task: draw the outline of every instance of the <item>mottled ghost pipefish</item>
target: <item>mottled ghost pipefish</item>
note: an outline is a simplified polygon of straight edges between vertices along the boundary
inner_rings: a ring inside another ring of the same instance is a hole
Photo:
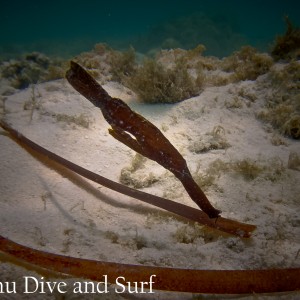
[[[93,77],[78,64],[71,60],[70,68],[66,73],[66,77],[70,84],[81,94],[96,106],[101,109],[103,115],[106,120],[111,126],[109,133],[115,138],[143,156],[155,161],[174,174],[181,182],[193,201],[211,218],[216,218],[220,215],[221,211],[213,207],[204,193],[194,180],[188,168],[185,160],[175,147],[169,141],[156,126],[142,116],[135,112],[125,103],[120,99],[111,97]]]

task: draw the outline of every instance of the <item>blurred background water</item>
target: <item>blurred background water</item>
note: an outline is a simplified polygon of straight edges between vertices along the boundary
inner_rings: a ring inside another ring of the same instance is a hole
[[[199,44],[204,44],[208,50],[204,54],[222,57],[228,55],[245,44],[249,44],[263,51],[267,51],[276,35],[284,33],[285,29],[284,15],[288,15],[290,19],[295,25],[299,27],[300,15],[300,0],[253,0],[249,1],[233,0],[164,0],[138,1],[128,0],[124,1],[116,0],[106,1],[98,0],[62,0],[42,1],[38,0],[24,1],[19,0],[11,1],[0,0],[1,5],[0,16],[0,54],[2,58],[17,55],[24,52],[39,51],[51,55],[66,57],[91,49],[95,43],[105,42],[117,49],[126,49],[131,45],[139,52],[147,53],[160,48],[192,48]]]

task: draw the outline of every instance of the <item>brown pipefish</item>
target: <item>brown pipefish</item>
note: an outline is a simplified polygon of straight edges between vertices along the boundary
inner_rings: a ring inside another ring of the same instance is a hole
[[[120,99],[111,97],[92,76],[79,65],[72,60],[70,68],[66,73],[66,77],[70,84],[81,94],[90,101],[97,107],[101,109],[103,115],[106,120],[111,126],[109,133],[115,138],[140,154],[150,159],[155,161],[174,174],[181,182],[193,201],[211,218],[216,218],[220,215],[221,211],[214,208],[209,201],[206,196],[194,180],[188,168],[185,160],[175,147],[169,141],[156,126],[142,116],[133,111],[129,106]]]

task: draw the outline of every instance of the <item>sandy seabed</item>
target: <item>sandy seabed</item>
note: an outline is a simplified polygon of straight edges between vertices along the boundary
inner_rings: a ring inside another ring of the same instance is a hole
[[[300,213],[299,209],[300,179],[299,169],[290,167],[289,160],[293,153],[300,154],[299,141],[284,137],[256,117],[257,112],[263,108],[265,90],[256,87],[260,77],[255,81],[245,81],[218,87],[206,87],[200,95],[172,105],[157,104],[152,105],[139,102],[131,92],[120,84],[109,82],[103,86],[110,95],[123,99],[133,109],[155,124],[184,156],[192,173],[202,184],[206,194],[215,207],[222,210],[222,216],[257,225],[257,229],[249,240],[226,236],[203,227],[110,190],[70,173],[58,172],[40,162],[15,143],[1,129],[0,142],[1,177],[0,184],[0,226],[2,235],[24,245],[45,251],[76,257],[134,264],[199,269],[259,269],[300,267]],[[141,159],[131,150],[108,135],[108,125],[100,111],[70,87],[65,78],[36,85],[7,97],[3,111],[5,120],[27,137],[53,152],[73,162],[110,179],[119,182],[122,173],[122,180],[149,193],[168,198],[195,207],[194,203],[173,175],[154,162]],[[123,294],[93,295],[94,299],[177,299],[236,299],[236,296],[203,296],[187,294],[157,292],[150,295],[133,295]],[[34,276],[40,279],[40,275],[5,262],[0,264],[0,282],[15,281],[22,285],[22,276]],[[58,294],[36,294],[34,299],[82,299],[84,295],[67,294],[63,296]],[[280,295],[241,297],[245,299],[297,299],[299,292]],[[13,295],[3,294],[4,299],[25,299],[33,296],[23,294]],[[240,89],[255,96],[255,101],[251,103],[241,96]],[[240,102],[236,106],[237,96]]]

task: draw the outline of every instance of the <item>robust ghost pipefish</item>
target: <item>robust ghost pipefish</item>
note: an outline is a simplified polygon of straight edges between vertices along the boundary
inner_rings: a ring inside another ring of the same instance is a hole
[[[109,133],[115,138],[143,156],[155,161],[174,174],[181,182],[193,201],[211,218],[216,218],[220,215],[221,211],[214,208],[198,185],[194,180],[188,168],[185,160],[175,147],[169,141],[156,126],[142,116],[133,111],[129,106],[120,99],[111,97],[93,77],[78,64],[71,60],[70,69],[66,72],[66,77],[70,84],[81,94],[96,106],[101,109],[103,115],[106,120],[111,126]]]

